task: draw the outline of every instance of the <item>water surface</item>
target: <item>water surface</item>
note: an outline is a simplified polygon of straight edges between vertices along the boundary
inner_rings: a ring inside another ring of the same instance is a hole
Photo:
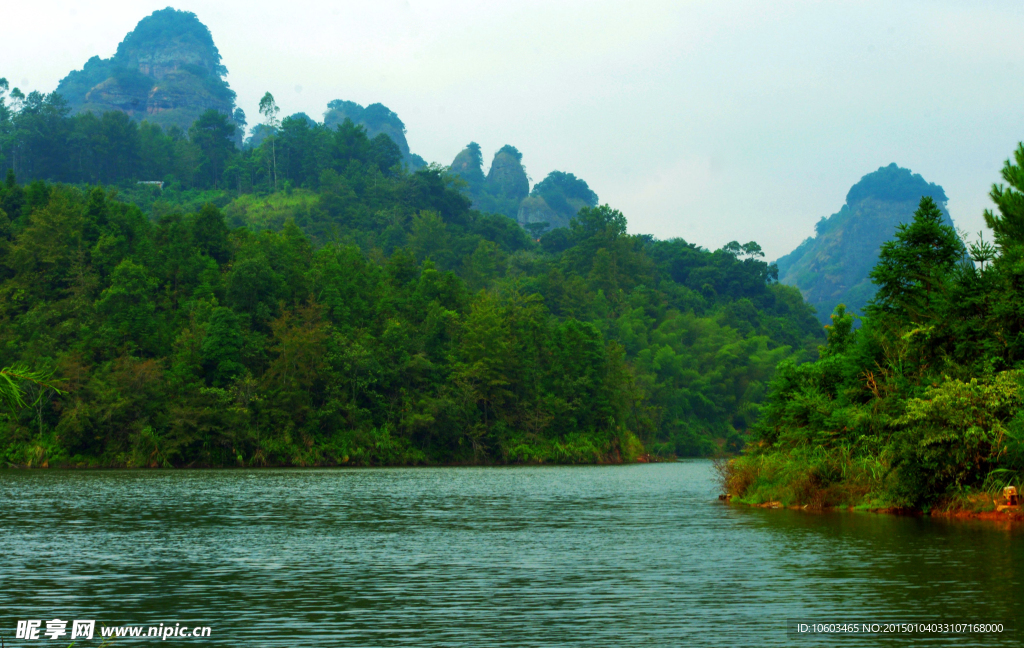
[[[711,463],[695,461],[672,464],[594,467],[465,468],[338,470],[112,471],[0,471],[0,633],[10,645],[58,645],[54,641],[13,642],[16,619],[96,619],[99,625],[179,623],[212,627],[211,638],[166,640],[172,644],[226,646],[468,646],[1021,645],[1022,635],[896,640],[866,636],[794,640],[786,634],[786,619],[1012,622],[1024,618],[1024,531],[990,524],[849,513],[812,514],[796,511],[751,509],[720,504]],[[122,639],[114,645],[152,643],[154,639]]]

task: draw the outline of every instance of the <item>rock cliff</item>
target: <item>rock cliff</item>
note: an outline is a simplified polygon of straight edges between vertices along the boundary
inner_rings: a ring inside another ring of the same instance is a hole
[[[486,185],[490,193],[498,198],[515,201],[521,201],[526,198],[530,190],[528,177],[522,164],[522,154],[513,146],[505,144],[495,155],[486,178]]]
[[[454,159],[448,170],[466,182],[465,191],[476,209],[482,212],[504,214],[524,226],[535,223],[544,223],[547,229],[566,227],[582,206],[597,206],[598,197],[584,181],[569,173],[553,171],[530,192],[529,180],[522,163],[522,155],[514,146],[506,145],[496,153],[488,174],[484,175],[482,167],[482,153],[478,144],[472,141]]]
[[[177,126],[185,131],[199,115],[211,108],[229,115],[233,114],[235,95],[224,79],[227,72],[209,31],[193,13],[169,8],[157,11],[140,21],[119,45],[114,56],[108,59],[91,58],[81,70],[72,72],[60,82],[57,92],[66,98],[75,112],[91,111],[98,113],[114,110],[125,112],[136,120],[148,120],[164,127]]]
[[[597,207],[598,197],[589,187],[586,182],[570,173],[552,171],[544,180],[536,185],[528,198],[521,203],[516,220],[522,225],[533,223],[547,223],[549,228],[567,227],[571,219],[584,207]]]
[[[876,288],[868,276],[877,262],[880,245],[892,238],[898,224],[910,222],[922,196],[931,196],[943,212],[946,224],[953,225],[945,206],[947,199],[942,187],[925,181],[921,176],[893,163],[865,176],[849,190],[845,204],[836,214],[820,219],[815,228],[815,236],[807,239],[791,253],[778,259],[779,281],[800,288],[805,299],[815,307],[820,321],[827,324],[836,305],[843,303],[850,310],[859,314],[874,295]]]
[[[482,155],[480,147],[476,142],[472,142],[455,157],[450,167],[451,171],[466,181],[471,188],[481,188],[485,180],[482,168]]]
[[[496,153],[489,172],[485,177],[482,167],[482,155],[479,144],[471,142],[455,158],[448,169],[466,182],[465,192],[472,202],[473,208],[485,213],[502,214],[516,220],[520,204],[529,192],[529,181],[521,163],[521,155],[515,147],[506,145]]]

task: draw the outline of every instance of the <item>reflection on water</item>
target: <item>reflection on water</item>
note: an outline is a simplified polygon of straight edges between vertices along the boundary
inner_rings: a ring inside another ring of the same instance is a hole
[[[846,513],[812,514],[795,511],[750,509],[720,505],[710,463],[696,461],[658,465],[583,467],[127,472],[0,472],[0,632],[11,646],[16,619],[95,618],[99,625],[177,623],[212,626],[214,634],[201,645],[262,646],[563,646],[795,645],[786,634],[786,618],[1011,622],[1024,618],[1024,530],[977,523]],[[956,639],[955,645],[1020,645],[1020,634]],[[806,645],[881,645],[878,637],[802,641]],[[899,645],[952,645],[948,638],[893,642]],[[181,644],[199,645],[200,640],[176,639]]]

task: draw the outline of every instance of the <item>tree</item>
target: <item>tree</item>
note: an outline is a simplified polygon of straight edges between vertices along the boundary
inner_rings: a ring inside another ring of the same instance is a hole
[[[155,292],[157,282],[149,276],[146,268],[126,258],[114,270],[111,276],[111,286],[101,293],[100,299],[96,303],[96,310],[106,317],[106,327],[113,339],[144,349],[149,347],[156,332],[155,309],[151,297]]]
[[[220,264],[224,264],[228,261],[230,253],[228,238],[228,230],[220,210],[214,205],[207,203],[195,217],[192,223],[192,238],[197,248]]]
[[[931,197],[924,196],[921,200],[911,223],[899,225],[894,239],[884,244],[880,251],[878,264],[870,274],[872,281],[880,287],[869,308],[869,312],[894,314],[901,319],[917,322],[934,318],[938,311],[935,301],[943,291],[945,281],[956,264],[965,258],[966,250],[956,231],[943,223],[943,215]]]
[[[580,210],[577,215],[570,223],[570,230],[576,243],[579,244],[590,239],[599,238],[601,243],[607,243],[626,234],[627,223],[625,217],[620,211],[613,209],[607,205],[593,208],[587,207]]]
[[[244,111],[240,108],[236,108],[232,115],[232,120],[237,130],[233,139],[238,147],[240,148],[244,137],[247,124],[247,119]]]
[[[264,116],[264,122],[267,128],[275,132],[280,123],[277,117],[280,111],[272,94],[268,90],[261,100],[259,106],[259,113]],[[274,190],[277,190],[276,146],[275,141],[275,134],[274,133],[269,136],[272,150],[273,172]]]
[[[533,222],[524,224],[523,228],[529,232],[532,239],[539,240],[544,232],[548,229],[550,223],[546,222]]]
[[[227,115],[212,108],[201,114],[188,130],[189,139],[202,151],[202,161],[199,166],[200,174],[205,177],[208,186],[216,187],[224,172],[228,161],[235,152],[235,127],[231,122]]]
[[[9,89],[9,84],[6,78],[0,76],[0,169],[5,161],[5,153],[7,142],[7,138],[10,130],[11,110],[6,104],[6,95]]]
[[[1010,186],[1006,187],[1000,184],[994,184],[989,195],[995,203],[999,212],[998,216],[990,210],[984,210],[984,218],[988,227],[992,229],[997,245],[1003,249],[1024,243],[1024,143],[1020,143],[1014,154],[1015,165],[1009,160],[1005,160],[1001,175]]]
[[[212,311],[207,331],[201,347],[203,366],[209,384],[216,387],[223,387],[229,384],[233,379],[244,371],[245,367],[239,362],[243,341],[239,319],[231,309],[219,306]]]

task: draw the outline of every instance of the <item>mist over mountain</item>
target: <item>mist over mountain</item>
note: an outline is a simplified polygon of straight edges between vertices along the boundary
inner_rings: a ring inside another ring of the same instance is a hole
[[[114,56],[106,60],[95,56],[87,61],[82,70],[72,71],[58,85],[57,92],[66,99],[75,114],[90,111],[99,114],[109,111],[122,111],[137,121],[146,120],[164,127],[177,126],[185,131],[205,110],[212,109],[228,115],[233,114],[235,95],[224,78],[227,73],[209,30],[193,13],[166,8],[143,18],[119,45]]]
[[[910,222],[921,198],[931,196],[942,212],[945,224],[953,225],[946,208],[947,197],[942,187],[892,163],[864,176],[848,192],[846,202],[838,212],[828,217],[822,217],[815,227],[815,236],[808,238],[793,251],[777,260],[780,282],[798,287],[807,301],[815,307],[820,321],[827,324],[834,307],[842,302],[851,311],[859,313],[875,294],[876,288],[867,275],[877,262],[880,245],[892,238],[899,224]]]

